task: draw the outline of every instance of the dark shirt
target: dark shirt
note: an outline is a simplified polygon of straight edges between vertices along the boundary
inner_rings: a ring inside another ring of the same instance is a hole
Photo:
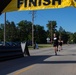
[[[58,38],[56,37],[53,38],[53,43],[56,44],[58,44]]]

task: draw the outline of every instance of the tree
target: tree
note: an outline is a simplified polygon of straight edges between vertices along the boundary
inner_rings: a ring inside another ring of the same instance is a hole
[[[60,26],[59,31],[59,35],[62,36],[62,34],[65,30]]]
[[[46,43],[46,37],[47,39],[46,32],[47,31],[45,31],[43,26],[37,25],[34,26],[35,32],[34,30],[35,36],[34,34],[35,40],[37,43]]]
[[[73,35],[73,42],[76,43],[76,31]]]
[[[3,28],[4,24],[0,24],[0,41],[3,41]]]
[[[26,20],[24,20],[20,21],[17,25],[19,26],[17,26],[20,37],[20,41],[24,41],[31,40],[32,36],[31,37],[32,33],[31,35],[32,31],[32,23]]]
[[[54,33],[58,32],[57,31],[56,27],[57,29],[57,25],[56,21],[48,21],[47,27],[49,32],[48,36],[51,37],[51,42],[52,44],[53,34]]]
[[[5,25],[6,29],[6,33],[5,31],[6,35],[5,33],[6,39],[6,41],[12,41],[12,42],[17,40],[17,31],[15,23],[13,22],[6,21],[6,27]]]

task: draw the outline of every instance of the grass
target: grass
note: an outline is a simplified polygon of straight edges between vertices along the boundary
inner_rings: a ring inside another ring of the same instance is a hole
[[[52,47],[52,45],[50,44],[38,44],[38,47],[41,48]],[[32,46],[28,46],[29,49],[33,49],[33,47]]]

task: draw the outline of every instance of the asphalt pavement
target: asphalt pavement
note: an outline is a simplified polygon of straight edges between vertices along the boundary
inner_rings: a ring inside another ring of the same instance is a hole
[[[73,45],[65,45],[63,46],[63,50],[59,51],[61,52],[58,51],[58,55],[56,57],[53,49],[53,47],[49,48],[45,48],[41,49],[30,50],[30,55],[32,56],[26,56],[22,58],[15,59],[3,62],[0,62],[0,75],[76,75],[76,44],[71,44]]]

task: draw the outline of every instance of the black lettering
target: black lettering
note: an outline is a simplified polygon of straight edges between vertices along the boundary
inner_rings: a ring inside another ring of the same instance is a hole
[[[27,7],[27,0],[25,0],[24,4],[25,2],[24,7]]]
[[[37,0],[29,0],[29,4],[30,8],[32,3],[34,6],[37,6]]]
[[[38,5],[39,6],[41,6],[41,2],[42,4],[41,0],[39,0]]]
[[[17,0],[17,8],[20,8],[21,4],[23,4],[23,0]]]
[[[76,0],[74,0],[75,1],[76,3]]]
[[[43,5],[48,5],[52,2],[49,0],[43,0],[48,3],[43,3]]]
[[[61,5],[61,0],[53,0],[52,3],[52,5],[55,5],[55,2],[58,1],[58,5]]]

